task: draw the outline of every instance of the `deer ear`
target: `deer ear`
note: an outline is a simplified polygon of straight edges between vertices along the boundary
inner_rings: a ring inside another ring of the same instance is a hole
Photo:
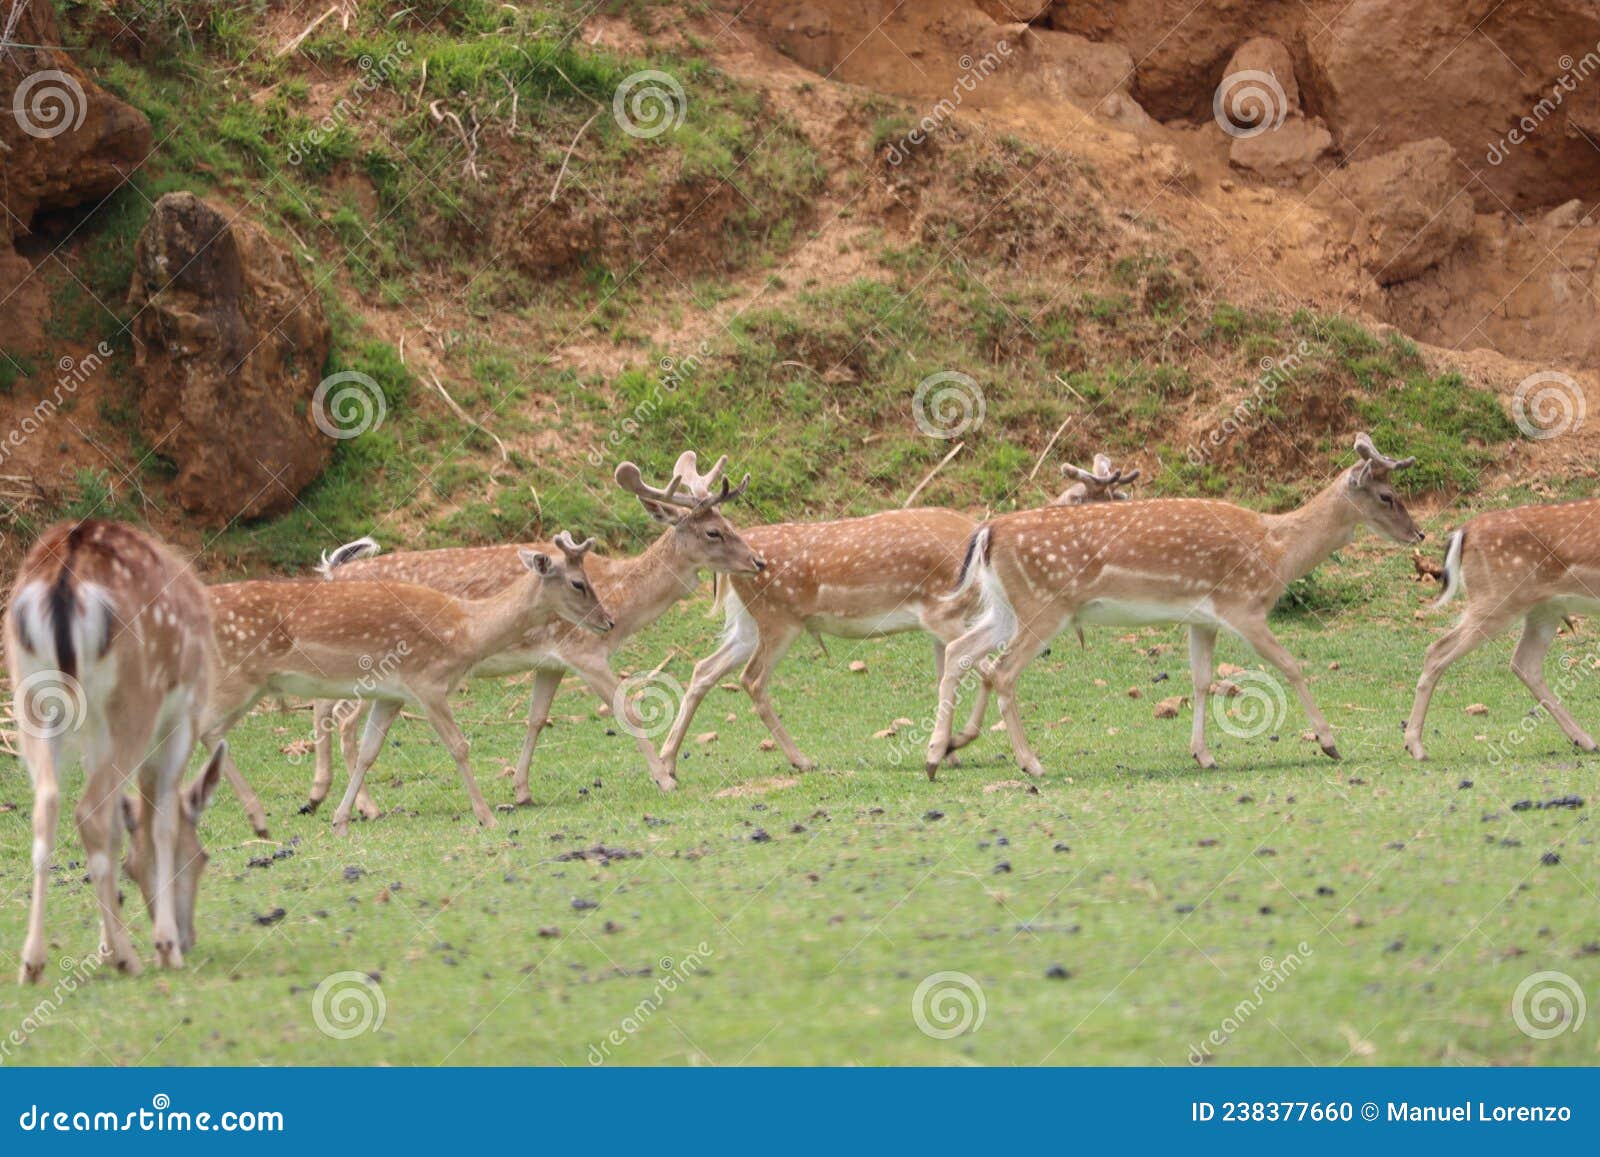
[[[519,551],[519,556],[525,567],[544,577],[554,574],[557,568],[555,562],[551,556],[544,553],[523,549]]]
[[[201,773],[185,791],[185,804],[189,815],[195,819],[206,810],[220,782],[222,762],[227,757],[228,745],[223,740],[211,755]]]
[[[646,511],[654,521],[670,525],[676,525],[685,512],[682,508],[671,507],[642,497],[638,500]]]

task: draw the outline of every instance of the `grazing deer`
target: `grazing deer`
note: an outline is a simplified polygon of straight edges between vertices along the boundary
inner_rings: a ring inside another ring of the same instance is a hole
[[[220,747],[190,789],[182,786],[183,770],[194,747],[212,680],[210,611],[203,587],[184,564],[151,538],[124,524],[93,519],[52,526],[30,548],[13,587],[4,629],[21,753],[33,786],[33,892],[19,981],[38,983],[46,966],[45,900],[59,810],[58,774],[75,755],[84,760],[84,789],[74,814],[103,924],[102,950],[122,972],[137,973],[141,966],[123,921],[115,868],[125,819],[132,838],[126,870],[140,888],[153,920],[155,952],[161,966],[177,968],[193,945],[195,897],[204,862],[195,826],[217,784]],[[139,804],[123,806],[123,793],[136,778]]]
[[[1094,470],[1090,472],[1064,462],[1060,468],[1063,475],[1077,480],[1056,498],[1052,505],[1078,505],[1093,502],[1129,499],[1130,495],[1118,487],[1135,482],[1142,471],[1122,472],[1115,468],[1107,454],[1097,454],[1094,459]]]
[[[631,704],[618,702],[619,679],[611,668],[610,657],[625,639],[653,622],[697,587],[699,570],[740,574],[759,573],[766,564],[718,509],[747,492],[749,475],[731,490],[723,474],[727,457],[720,458],[707,475],[699,475],[694,451],[682,453],[665,490],[646,485],[636,464],[623,461],[614,472],[617,483],[635,495],[652,517],[669,528],[641,555],[624,559],[592,558],[589,564],[594,583],[616,619],[616,628],[600,639],[559,624],[533,629],[476,667],[474,675],[499,676],[535,671],[525,739],[515,774],[516,803],[527,806],[533,802],[529,780],[532,755],[565,671],[572,670],[629,724],[654,782],[665,791],[677,786],[670,768],[662,765]],[[508,546],[405,552],[351,560],[359,543],[340,548],[328,560],[327,577],[334,580],[401,579],[452,593],[479,594],[496,590],[508,580],[508,562],[519,548]],[[332,759],[327,727],[318,726],[318,773],[307,808],[314,810],[326,793],[321,767]]]
[[[1002,652],[988,670],[1019,765],[1032,776],[1042,775],[1042,765],[1027,743],[1015,700],[1020,673],[1061,629],[1080,624],[1178,622],[1188,624],[1194,705],[1191,752],[1203,768],[1217,766],[1205,743],[1205,717],[1216,633],[1222,627],[1239,635],[1288,680],[1308,714],[1324,752],[1338,759],[1333,733],[1313,700],[1299,666],[1268,629],[1267,615],[1289,584],[1310,571],[1366,525],[1403,544],[1424,539],[1389,482],[1390,474],[1414,463],[1381,455],[1365,433],[1354,441],[1359,460],[1297,511],[1267,516],[1219,500],[1175,499],[1046,508],[1003,515],[980,526],[969,542],[952,602],[980,590],[984,612],[969,632],[951,644],[941,684],[934,732],[928,745],[926,771],[931,780],[948,749],[959,676],[994,650]]]
[[[467,759],[468,746],[449,709],[448,696],[476,665],[508,648],[526,634],[559,619],[597,633],[611,630],[612,622],[586,576],[583,561],[594,540],[576,543],[564,531],[553,540],[565,561],[531,550],[517,550],[518,577],[494,594],[474,601],[405,582],[370,581],[330,583],[317,579],[242,582],[211,587],[221,674],[203,738],[215,743],[262,698],[270,694],[360,698],[371,706],[346,793],[334,815],[335,832],[345,833],[354,802],[397,714],[407,704],[420,707],[454,760],[480,825],[494,827],[494,816],[483,799]]]
[[[920,628],[932,636],[936,679],[944,677],[946,646],[965,632],[967,619],[977,610],[976,597],[949,602],[942,597],[955,585],[963,552],[977,523],[965,514],[942,508],[913,508],[830,522],[777,524],[748,530],[747,538],[769,563],[762,574],[718,579],[716,601],[724,607],[725,625],[720,649],[696,664],[678,713],[662,747],[661,760],[671,775],[696,711],[708,692],[729,672],[742,664],[741,685],[790,764],[803,772],[816,767],[784,727],[766,690],[773,671],[802,632],[856,639],[877,638]],[[1076,504],[1128,497],[1116,488],[1137,478],[1140,472],[1118,473],[1104,454],[1095,456],[1095,473],[1066,465],[1062,471],[1080,480],[1055,501]],[[952,753],[979,736],[986,708],[988,688],[982,683],[966,726],[950,743]]]
[[[1547,685],[1543,673],[1547,653],[1562,621],[1572,614],[1600,611],[1600,500],[1593,499],[1546,506],[1525,506],[1474,517],[1449,537],[1444,566],[1444,590],[1436,604],[1441,606],[1463,591],[1467,602],[1460,620],[1428,648],[1405,732],[1406,749],[1417,761],[1427,758],[1421,732],[1432,695],[1445,669],[1520,619],[1524,629],[1511,661],[1511,668],[1574,744],[1584,751],[1596,751],[1596,742],[1582,729]]]

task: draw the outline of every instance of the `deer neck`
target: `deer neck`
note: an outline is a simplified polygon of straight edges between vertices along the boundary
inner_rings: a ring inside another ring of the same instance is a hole
[[[1356,507],[1347,497],[1348,471],[1340,473],[1332,483],[1299,508],[1285,514],[1265,516],[1268,540],[1278,561],[1274,568],[1284,587],[1305,575],[1353,538],[1360,520]]]
[[[510,646],[531,628],[547,619],[542,577],[529,571],[493,595],[479,600],[462,600],[467,616],[467,633],[473,653],[477,655],[493,654]]]
[[[616,622],[611,634],[619,641],[654,621],[676,602],[692,594],[698,585],[698,565],[687,558],[677,547],[675,530],[669,529],[640,555],[620,560],[610,569],[601,597]]]

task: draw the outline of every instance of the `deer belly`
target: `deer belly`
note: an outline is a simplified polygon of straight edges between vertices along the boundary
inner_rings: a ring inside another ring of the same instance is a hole
[[[880,612],[856,615],[822,614],[810,616],[805,620],[808,629],[821,634],[844,638],[869,638],[898,633],[921,628],[922,622],[915,605],[898,607]]]
[[[540,651],[515,650],[502,652],[491,656],[474,665],[468,674],[468,678],[493,678],[511,676],[534,670],[552,669],[567,670],[567,665],[554,655]]]
[[[403,688],[388,679],[376,676],[341,679],[325,677],[303,672],[283,672],[273,676],[268,683],[269,693],[312,699],[360,698],[410,701],[410,697]]]
[[[1128,626],[1180,622],[1217,623],[1214,606],[1209,598],[1175,601],[1131,600],[1103,598],[1093,600],[1083,605],[1073,617],[1082,624]]]

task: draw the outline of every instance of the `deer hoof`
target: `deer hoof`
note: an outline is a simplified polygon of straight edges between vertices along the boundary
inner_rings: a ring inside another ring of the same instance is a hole
[[[135,977],[141,974],[143,967],[138,955],[132,952],[116,960],[115,966],[119,972],[126,976]]]
[[[1334,760],[1339,760],[1342,758],[1336,746],[1333,742],[1328,742],[1321,745],[1324,753]]]
[[[656,786],[663,792],[670,792],[676,790],[678,785],[674,775],[666,775],[655,779]]]
[[[927,778],[930,782],[935,781],[939,765],[939,761],[930,761],[925,764],[925,770]]]
[[[38,984],[42,979],[45,966],[44,961],[34,962],[24,961],[19,969],[18,984]]]
[[[180,969],[184,966],[183,953],[175,940],[155,942],[155,950],[159,966],[165,968]]]
[[[298,815],[314,815],[318,810],[322,801],[320,800],[309,800],[298,809]]]
[[[1597,745],[1593,739],[1586,736],[1581,739],[1575,741],[1576,746],[1585,752],[1591,753],[1600,750],[1600,745]]]
[[[1193,752],[1193,756],[1201,768],[1208,770],[1213,770],[1217,769],[1218,765],[1213,755],[1209,751]]]
[[[791,765],[797,770],[801,772],[808,772],[814,770],[817,766],[817,762],[804,754],[800,754],[791,760]]]

